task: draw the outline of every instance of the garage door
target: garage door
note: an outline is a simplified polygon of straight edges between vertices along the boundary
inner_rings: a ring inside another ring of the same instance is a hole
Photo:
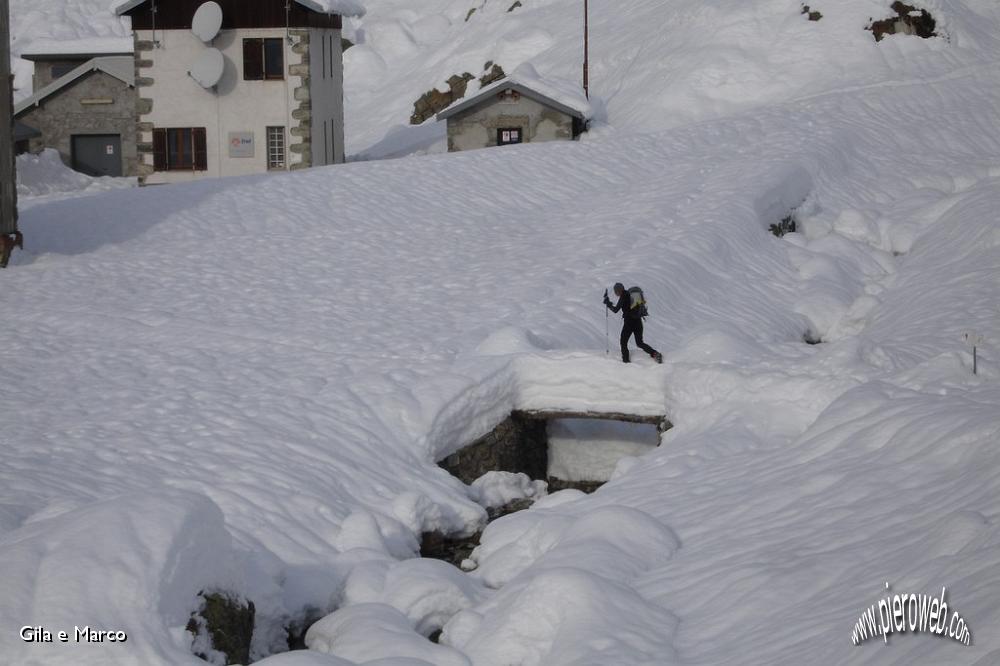
[[[73,135],[72,140],[72,163],[74,169],[91,176],[112,176],[119,177],[123,175],[123,164],[121,152],[121,135]]]

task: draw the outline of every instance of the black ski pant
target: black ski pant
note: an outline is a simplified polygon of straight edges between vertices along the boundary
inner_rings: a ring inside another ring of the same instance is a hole
[[[643,323],[641,318],[625,318],[624,321],[620,339],[622,356],[623,362],[630,363],[630,355],[628,347],[629,339],[634,335],[637,346],[651,356],[657,356],[657,351],[643,342]]]

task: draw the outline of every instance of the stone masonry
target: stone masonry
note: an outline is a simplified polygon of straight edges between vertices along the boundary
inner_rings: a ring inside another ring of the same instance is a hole
[[[292,53],[298,55],[300,59],[298,63],[290,63],[288,69],[289,76],[301,78],[301,85],[294,90],[294,97],[298,104],[292,111],[291,116],[298,124],[290,128],[291,142],[289,148],[290,154],[301,156],[301,161],[290,165],[291,170],[305,169],[313,166],[312,153],[312,106],[310,90],[311,83],[310,66],[310,34],[308,30],[292,29],[289,33],[294,42],[291,48]]]
[[[440,462],[440,466],[465,483],[470,484],[489,471],[504,471],[527,474],[531,479],[546,479],[548,465],[548,441],[545,420],[527,419],[511,415],[488,434]]]
[[[137,97],[136,90],[116,78],[101,71],[95,71],[82,77],[59,92],[43,100],[39,106],[29,108],[19,115],[18,119],[42,132],[42,136],[31,140],[31,152],[37,152],[46,147],[57,149],[66,166],[72,166],[72,136],[83,134],[120,134],[122,143],[123,173],[126,177],[138,175],[138,156],[134,123]]]

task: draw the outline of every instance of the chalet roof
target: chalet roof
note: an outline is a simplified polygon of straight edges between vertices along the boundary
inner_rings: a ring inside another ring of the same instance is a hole
[[[101,71],[121,81],[130,87],[134,87],[135,64],[133,56],[110,56],[94,58],[76,68],[15,105],[15,116],[19,115],[30,109],[39,105],[47,98],[57,93],[82,77],[92,72]]]
[[[365,13],[365,7],[357,0],[294,0],[299,4],[312,11],[324,14],[333,14],[351,17],[362,17]],[[122,15],[149,0],[121,0],[115,8],[115,14]]]
[[[90,59],[98,56],[129,55],[134,54],[134,42],[132,37],[106,37],[69,40],[42,39],[33,41],[27,48],[23,50],[20,57],[24,59],[33,61],[59,59]]]
[[[534,68],[526,64],[515,70],[511,75],[480,90],[474,95],[451,106],[437,115],[437,120],[446,120],[480,103],[489,97],[505,90],[513,90],[529,98],[579,120],[586,120],[592,117],[594,111],[581,88],[568,82],[544,79],[538,75]]]

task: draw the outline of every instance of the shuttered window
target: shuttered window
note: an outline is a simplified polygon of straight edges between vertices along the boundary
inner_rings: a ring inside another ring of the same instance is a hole
[[[153,130],[153,145],[154,171],[207,171],[207,134],[205,128],[168,128]]]
[[[243,39],[243,53],[244,80],[263,80],[264,76],[263,47],[263,39]]]
[[[280,38],[248,38],[243,40],[244,80],[284,80],[284,40]]]

